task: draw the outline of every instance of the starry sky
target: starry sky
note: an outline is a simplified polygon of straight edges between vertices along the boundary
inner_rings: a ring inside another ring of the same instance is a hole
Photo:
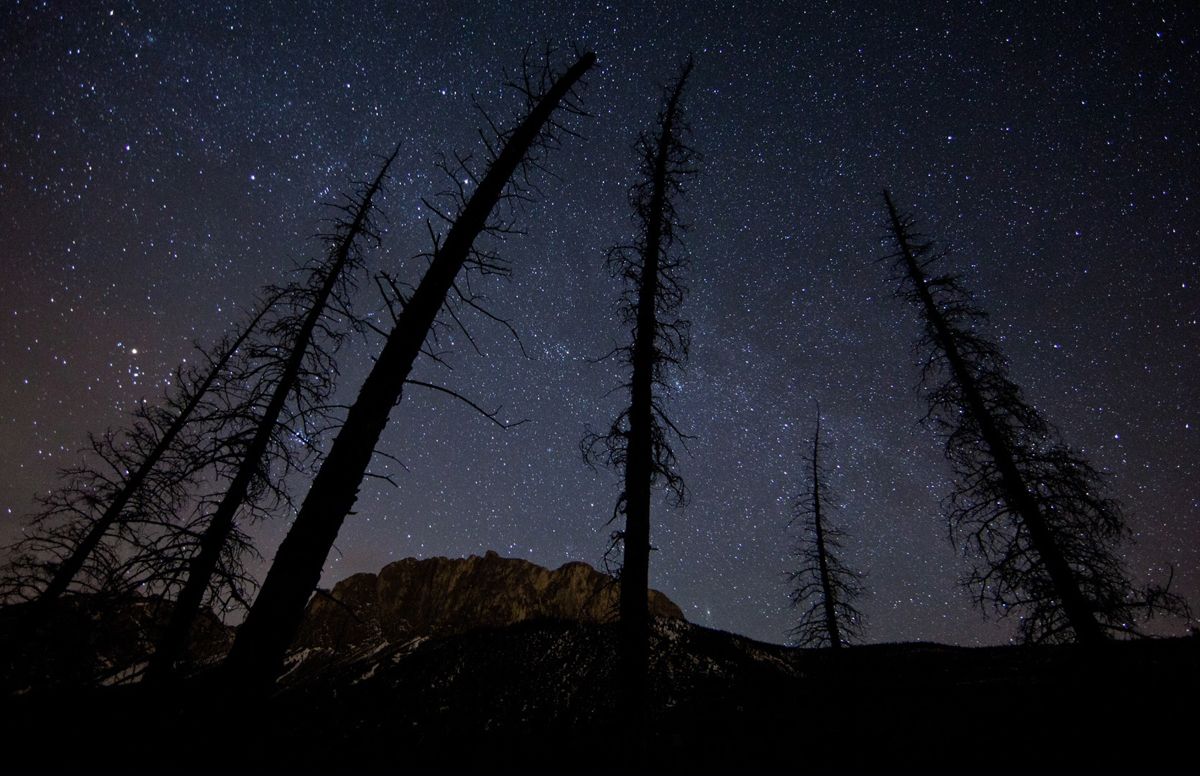
[[[90,432],[119,424],[136,401],[156,398],[174,366],[238,322],[261,284],[278,281],[315,251],[322,201],[375,171],[379,155],[402,143],[386,198],[386,235],[370,266],[415,281],[424,265],[413,256],[428,247],[420,199],[444,188],[434,165],[438,151],[478,150],[471,96],[506,116],[517,107],[500,83],[527,43],[576,43],[599,54],[585,96],[593,118],[572,123],[584,135],[550,157],[544,199],[521,215],[529,234],[502,246],[514,277],[488,285],[491,308],[520,331],[528,360],[501,327],[474,320],[482,357],[459,340],[448,371],[420,363],[414,376],[442,383],[527,424],[502,432],[450,398],[413,387],[394,413],[382,447],[408,467],[376,461],[399,487],[370,479],[329,560],[325,583],[408,556],[502,553],[553,567],[572,559],[601,563],[618,475],[586,468],[577,449],[586,424],[605,426],[620,406],[618,365],[591,363],[624,335],[615,315],[619,284],[604,270],[605,247],[630,240],[626,193],[636,166],[631,144],[658,108],[659,90],[689,50],[697,61],[686,104],[704,167],[681,210],[689,221],[691,360],[669,405],[679,426],[695,436],[679,467],[692,493],[684,510],[655,500],[651,579],[696,622],[780,642],[792,623],[783,576],[796,535],[786,525],[818,399],[849,564],[868,572],[868,641],[1007,642],[1016,623],[984,622],[956,581],[967,568],[949,542],[939,503],[951,488],[939,441],[921,425],[913,313],[891,295],[881,257],[886,229],[879,192],[885,185],[951,248],[1031,402],[1110,478],[1138,541],[1123,554],[1135,580],[1161,580],[1172,563],[1179,592],[1200,607],[1200,62],[1200,15],[1192,3],[813,2],[809,3],[276,3],[14,2],[0,10],[0,542],[14,540],[37,492],[49,488]],[[380,342],[360,339],[342,351],[343,393],[352,398]],[[256,529],[268,559],[287,526],[283,518]]]

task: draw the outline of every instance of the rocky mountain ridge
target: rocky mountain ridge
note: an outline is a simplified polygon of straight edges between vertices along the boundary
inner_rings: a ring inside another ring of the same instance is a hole
[[[519,558],[505,558],[490,550],[481,557],[405,559],[390,564],[375,574],[357,573],[312,596],[288,660],[293,680],[390,646],[400,646],[417,640],[505,627],[531,621],[553,621],[597,625],[615,620],[619,588],[612,578],[579,561],[551,570]],[[0,607],[0,695],[42,687],[136,683],[170,612],[171,602],[149,597],[106,598],[90,595],[67,595],[33,638],[23,638],[20,626],[22,606]],[[232,644],[237,630],[206,609],[196,627],[188,656],[195,667],[217,665]],[[650,590],[648,598],[651,616],[683,622],[683,612],[662,593]]]
[[[619,588],[612,578],[582,562],[568,562],[554,571],[520,558],[506,558],[490,550],[483,555],[464,558],[431,557],[426,559],[406,558],[385,566],[378,574],[358,573],[339,582],[329,591],[319,591],[310,602],[293,648],[354,648],[386,642],[396,644],[418,637],[454,635],[478,628],[497,628],[530,620],[549,619],[599,624],[615,618]],[[651,616],[683,620],[682,611],[661,592],[650,590],[648,600]]]
[[[492,554],[481,558],[409,560],[347,580],[313,601],[304,640],[288,657],[285,674],[269,694],[224,685],[205,667],[167,690],[126,681],[101,687],[64,681],[0,695],[0,729],[6,732],[5,767],[10,771],[161,771],[187,768],[189,772],[357,772],[594,771],[619,769],[629,718],[622,704],[619,625],[585,621],[608,613],[593,597],[616,595],[603,575],[577,563],[553,571]],[[644,722],[646,770],[686,773],[747,772],[961,772],[970,764],[990,772],[1184,772],[1200,683],[1200,639],[1119,641],[1094,648],[1077,645],[953,647],[930,644],[877,644],[836,650],[792,648],[705,628],[668,614],[651,622]],[[83,607],[55,640],[82,654],[105,640],[82,638],[102,625]],[[87,723],[71,726],[64,744],[63,712]],[[677,608],[655,595],[657,613]]]

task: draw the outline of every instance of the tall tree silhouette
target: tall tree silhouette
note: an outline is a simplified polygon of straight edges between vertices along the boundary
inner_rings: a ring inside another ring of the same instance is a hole
[[[305,604],[317,585],[327,556],[344,520],[352,508],[376,446],[413,367],[464,265],[472,262],[485,273],[495,266],[494,256],[476,251],[473,244],[480,233],[503,228],[489,225],[494,207],[506,197],[524,198],[523,189],[513,189],[513,175],[521,171],[525,177],[538,160],[530,151],[555,143],[556,131],[564,129],[551,116],[560,106],[571,112],[579,112],[572,97],[574,86],[595,61],[595,54],[587,53],[562,74],[544,67],[540,79],[525,68],[522,81],[515,84],[527,100],[525,117],[512,129],[497,132],[496,145],[489,144],[489,163],[482,177],[474,179],[475,189],[463,202],[443,239],[435,239],[431,261],[418,287],[400,300],[402,310],[318,472],[293,525],[278,550],[259,595],[240,629],[225,666],[230,676],[260,683],[273,680],[303,615]]]
[[[982,611],[1020,615],[1020,634],[1026,641],[1075,641],[1094,644],[1114,633],[1136,633],[1135,616],[1166,612],[1187,616],[1186,603],[1163,587],[1137,591],[1116,555],[1117,546],[1131,537],[1118,503],[1103,495],[1103,475],[1066,445],[1008,377],[1006,359],[996,345],[978,332],[987,314],[973,304],[958,275],[940,270],[945,254],[914,231],[913,219],[899,212],[888,191],[883,192],[896,252],[891,256],[899,296],[916,307],[924,325],[918,345],[927,358],[922,377],[928,387],[929,417],[945,438],[945,451],[958,481],[948,506],[952,533],[977,560],[967,580]]]
[[[144,570],[162,565],[164,555],[136,550],[148,541],[144,534],[148,524],[174,529],[174,517],[183,508],[197,476],[218,464],[225,452],[205,440],[221,439],[233,420],[228,392],[233,363],[272,307],[273,299],[266,299],[240,331],[208,351],[200,349],[204,367],[179,366],[161,405],[140,404],[134,412],[132,425],[124,431],[89,438],[89,460],[62,473],[63,485],[42,499],[42,510],[33,517],[28,536],[9,549],[11,559],[0,584],[4,600],[34,600],[27,623],[38,621],[74,583],[91,592],[122,593],[136,586],[153,589],[164,579],[161,574]]]
[[[261,346],[263,362],[258,371],[266,402],[249,433],[227,486],[206,524],[163,635],[158,642],[150,667],[151,680],[167,676],[186,646],[192,625],[203,603],[205,590],[235,529],[237,515],[258,483],[264,482],[265,460],[272,443],[279,438],[281,419],[286,421],[283,433],[295,433],[294,424],[305,422],[320,406],[329,389],[328,375],[336,372],[330,348],[321,338],[335,346],[344,334],[330,319],[348,312],[350,291],[355,283],[354,272],[362,266],[361,243],[366,238],[378,240],[372,221],[374,201],[399,150],[398,146],[382,164],[376,176],[361,191],[336,206],[343,214],[325,237],[329,245],[326,256],[312,265],[306,282],[289,287],[282,294],[286,301],[284,313],[271,323],[270,340]],[[285,416],[291,400],[292,418]]]
[[[676,458],[670,437],[684,438],[664,410],[663,400],[670,392],[671,370],[686,363],[689,344],[689,322],[677,316],[686,292],[681,278],[687,262],[678,245],[683,227],[676,209],[688,179],[695,174],[698,156],[686,140],[690,133],[680,104],[694,62],[689,56],[672,86],[666,88],[653,132],[643,132],[638,140],[639,176],[629,195],[637,235],[632,245],[611,249],[608,263],[626,284],[621,307],[623,322],[630,327],[630,342],[612,352],[630,367],[629,402],[604,434],[589,433],[582,442],[585,460],[623,470],[623,486],[612,517],[624,516],[624,528],[613,533],[609,552],[624,548],[619,572],[622,672],[630,719],[644,712],[649,640],[648,592],[651,492],[656,484],[663,484],[680,505],[685,499],[685,485],[675,469]]]
[[[821,439],[820,409],[818,404],[816,423],[808,457],[809,485],[794,501],[792,523],[800,522],[805,533],[804,540],[795,548],[794,555],[800,562],[799,569],[788,573],[788,580],[795,585],[790,595],[793,606],[802,607],[802,613],[797,624],[790,632],[799,647],[826,646],[837,648],[860,636],[864,618],[853,603],[864,591],[860,574],[847,567],[840,559],[844,534],[830,522],[831,495],[822,461],[823,445]]]

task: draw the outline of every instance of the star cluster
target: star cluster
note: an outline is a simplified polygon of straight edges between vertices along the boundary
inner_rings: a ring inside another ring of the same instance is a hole
[[[679,466],[692,495],[682,511],[655,500],[651,578],[694,621],[777,642],[792,624],[783,577],[796,536],[786,525],[818,399],[850,565],[868,571],[868,639],[996,643],[1011,637],[1012,623],[983,622],[956,581],[965,569],[938,508],[951,487],[938,440],[922,425],[913,313],[891,295],[882,256],[884,185],[951,249],[1029,399],[1104,471],[1138,540],[1124,555],[1136,580],[1162,580],[1173,563],[1178,591],[1200,606],[1200,323],[1200,50],[1200,14],[1183,4],[820,3],[621,3],[7,3],[0,18],[0,461],[0,541],[19,537],[23,517],[91,432],[119,423],[137,402],[158,397],[176,364],[232,326],[261,284],[279,281],[315,249],[323,201],[373,173],[379,155],[402,143],[384,205],[387,233],[371,267],[415,281],[427,243],[421,199],[442,189],[436,153],[477,149],[475,99],[506,116],[516,104],[500,84],[527,44],[576,43],[600,55],[584,97],[594,117],[572,123],[583,135],[549,157],[543,198],[520,215],[528,234],[500,246],[514,268],[512,280],[488,282],[489,305],[519,330],[528,359],[501,326],[472,320],[482,356],[458,338],[448,371],[426,362],[417,371],[527,424],[504,432],[443,395],[411,389],[394,413],[382,447],[405,464],[375,462],[399,487],[369,480],[327,566],[327,583],[404,556],[461,555],[492,549],[554,567],[570,559],[600,564],[618,484],[614,473],[587,469],[578,450],[585,424],[606,425],[621,402],[616,365],[592,362],[624,335],[615,315],[619,285],[604,269],[605,247],[630,240],[626,192],[635,168],[634,139],[654,119],[660,88],[689,50],[697,61],[686,104],[704,167],[681,208],[689,221],[691,360],[670,403],[677,424],[693,436]],[[379,342],[366,338],[342,352],[343,391],[352,397]],[[257,528],[267,558],[287,527],[283,518]]]

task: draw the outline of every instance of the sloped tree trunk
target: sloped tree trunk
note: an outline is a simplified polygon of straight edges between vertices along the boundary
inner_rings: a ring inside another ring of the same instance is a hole
[[[929,280],[916,257],[890,193],[885,190],[884,195],[892,228],[910,280],[926,318],[936,335],[936,344],[943,352],[954,379],[961,389],[967,406],[1001,478],[1004,499],[1010,509],[1019,516],[1028,532],[1031,544],[1040,557],[1061,601],[1063,610],[1080,643],[1102,643],[1106,638],[1071,569],[1056,545],[1041,510],[1030,489],[1033,484],[1026,481],[1016,463],[1014,453],[999,430],[965,359],[960,352],[953,332],[938,307],[928,286]]]
[[[215,360],[199,383],[192,387],[190,396],[154,446],[128,478],[101,515],[92,525],[72,554],[59,566],[31,612],[34,618],[39,617],[65,592],[109,531],[119,520],[126,507],[182,432],[193,419],[193,415],[212,386],[270,308],[265,302],[260,310],[244,329]]]
[[[316,476],[293,525],[278,550],[259,595],[241,627],[225,665],[228,675],[260,684],[274,679],[302,618],[306,602],[318,584],[326,558],[345,519],[355,502],[362,481],[393,406],[399,401],[404,384],[455,279],[515,170],[519,167],[559,103],[595,61],[595,54],[587,53],[557,80],[515,129],[450,228],[416,290],[408,300]]]
[[[347,229],[336,246],[326,276],[291,345],[291,350],[234,476],[212,516],[200,542],[199,549],[189,565],[186,582],[174,604],[167,627],[156,648],[147,677],[152,680],[168,675],[186,647],[192,626],[202,606],[205,592],[220,560],[221,553],[234,527],[236,516],[246,498],[252,482],[264,464],[264,457],[296,381],[318,325],[350,259],[356,242],[366,229],[373,202],[398,151],[398,147],[387,159],[365,192]]]

